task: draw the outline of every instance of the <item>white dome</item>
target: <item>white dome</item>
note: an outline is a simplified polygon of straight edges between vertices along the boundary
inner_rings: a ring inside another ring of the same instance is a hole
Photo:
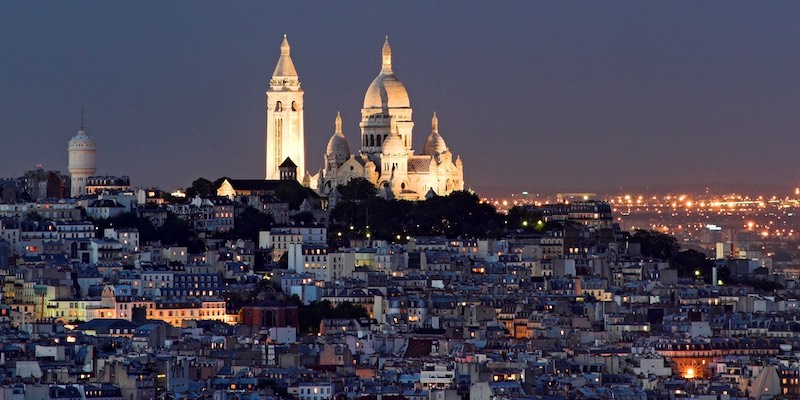
[[[448,150],[445,142],[441,135],[437,132],[432,132],[428,137],[424,146],[423,152],[427,155],[431,155],[442,154]]]
[[[92,138],[88,136],[85,130],[82,129],[77,132],[77,134],[70,139],[69,143],[72,144],[85,143],[89,143],[93,144],[96,142]]]
[[[426,140],[423,150],[423,154],[430,155],[442,154],[448,150],[445,142],[443,138],[438,131],[438,118],[435,112],[432,119],[432,131]]]
[[[406,153],[406,149],[404,145],[403,141],[399,134],[393,131],[387,138],[384,142],[382,148],[382,155],[398,155]]]
[[[342,134],[334,134],[330,139],[328,143],[327,148],[326,154],[329,155],[344,156],[345,159],[349,157],[350,151],[349,144],[346,139]]]
[[[365,95],[364,99],[363,108],[410,108],[410,102],[408,94],[403,84],[398,80],[394,74],[386,74],[382,72],[372,81]]]
[[[387,37],[382,50],[382,66],[381,71],[377,77],[373,80],[366,92],[364,99],[363,108],[410,108],[409,96],[404,86],[393,73],[391,61],[391,49],[389,45]]]
[[[335,131],[328,143],[326,153],[329,159],[334,159],[339,164],[343,163],[350,157],[350,149],[349,144],[343,134],[341,126],[341,118],[339,114],[337,114]]]

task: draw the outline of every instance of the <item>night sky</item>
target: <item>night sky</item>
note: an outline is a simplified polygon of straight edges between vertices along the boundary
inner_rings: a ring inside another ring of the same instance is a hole
[[[800,186],[800,2],[505,2],[356,2],[50,1],[42,2],[0,1],[0,177],[14,177],[38,164],[66,172],[67,142],[79,127],[81,109],[85,110],[87,132],[99,142],[98,174],[129,175],[135,186],[184,187],[197,177],[264,178],[264,92],[277,60],[282,34],[287,33],[305,94],[306,165],[318,170],[337,110],[342,112],[344,130],[353,150],[358,149],[360,110],[366,88],[380,70],[380,52],[385,34],[391,37],[394,70],[409,92],[414,113],[414,148],[420,153],[434,109],[439,115],[441,133],[453,153],[463,156],[466,185],[486,195],[525,190],[609,190],[637,185],[731,183]]]

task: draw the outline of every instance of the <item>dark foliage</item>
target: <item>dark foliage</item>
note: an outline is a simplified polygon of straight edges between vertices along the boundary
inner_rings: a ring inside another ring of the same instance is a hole
[[[339,238],[340,232],[343,239],[354,238],[364,238],[368,232],[372,238],[395,241],[402,240],[408,235],[415,236],[444,235],[448,237],[496,237],[503,233],[504,219],[502,215],[498,214],[493,206],[481,202],[477,195],[464,191],[456,191],[447,196],[438,196],[424,201],[414,202],[399,200],[386,200],[376,196],[363,198],[358,201],[350,200],[341,200],[331,213],[331,224],[329,231],[333,239]],[[347,192],[352,189],[349,185],[340,186],[340,192]],[[362,186],[359,182],[353,185]]]
[[[180,219],[172,213],[168,214],[163,226],[156,229],[148,218],[140,218],[134,213],[128,212],[106,219],[92,220],[101,235],[106,228],[134,228],[138,230],[139,234],[139,238],[141,242],[148,242],[159,241],[163,244],[187,247],[187,252],[195,254],[205,251],[205,246],[189,223]]]
[[[515,206],[509,210],[506,220],[507,222],[507,229],[514,230],[522,230],[526,232],[540,231],[544,230],[545,225],[543,219],[543,214],[539,211],[533,210],[527,207]]]
[[[377,193],[373,184],[365,178],[356,178],[349,181],[347,184],[338,186],[338,190],[342,196],[342,200],[353,202],[361,202],[370,200],[377,197]]]
[[[677,253],[670,261],[671,266],[676,268],[680,277],[697,277],[696,271],[699,271],[699,277],[711,284],[712,271],[715,264],[712,260],[708,259],[705,254],[695,250],[689,249]],[[727,274],[726,276],[719,276],[720,279],[727,278]]]
[[[329,301],[313,302],[308,305],[299,305],[299,333],[318,333],[320,325],[322,320],[331,318],[342,319],[367,318],[369,315],[366,309],[359,305],[355,305],[348,302],[341,303],[334,308]]]
[[[314,216],[311,212],[307,211],[303,211],[298,213],[291,217],[293,222],[298,225],[313,225],[315,222]]]
[[[645,257],[669,261],[679,252],[680,246],[676,239],[669,235],[652,230],[637,230],[629,239],[629,243],[636,243],[640,244],[642,255]]]
[[[192,182],[192,185],[186,189],[186,196],[189,198],[194,198],[195,196],[199,196],[205,198],[216,194],[216,188],[213,187],[213,183],[207,179],[201,177]]]
[[[280,200],[288,203],[290,209],[294,210],[298,209],[305,199],[315,195],[313,191],[298,184],[285,184],[278,187],[275,192],[275,196]]]
[[[234,225],[234,229],[227,233],[228,238],[251,240],[257,243],[259,231],[265,230],[269,230],[274,221],[273,217],[252,207],[247,207],[235,218]]]

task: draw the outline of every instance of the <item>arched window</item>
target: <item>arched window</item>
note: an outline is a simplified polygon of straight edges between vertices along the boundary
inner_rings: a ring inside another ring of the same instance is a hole
[[[283,111],[282,101],[278,101],[277,100],[274,111],[279,112]]]
[[[293,101],[291,105],[291,110],[294,111],[298,111],[298,108],[296,102]]]
[[[381,146],[381,140],[382,138],[379,134],[377,137],[377,146]]]
[[[369,145],[371,146],[375,146],[375,135],[370,135],[370,141]]]

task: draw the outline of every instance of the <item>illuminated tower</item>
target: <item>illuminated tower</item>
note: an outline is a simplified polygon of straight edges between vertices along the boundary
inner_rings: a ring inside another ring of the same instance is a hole
[[[69,142],[68,147],[69,156],[68,161],[68,168],[71,178],[71,186],[70,197],[77,197],[86,194],[86,179],[96,173],[96,158],[97,148],[95,140],[87,135],[83,125],[83,118],[82,116],[80,129],[77,133]]]
[[[369,86],[365,95],[362,111],[361,130],[361,153],[369,156],[375,163],[382,152],[383,142],[387,140],[392,132],[396,132],[400,137],[403,147],[408,150],[409,154],[413,154],[412,146],[412,131],[414,123],[412,121],[412,110],[410,106],[409,96],[404,86],[394,73],[392,65],[392,52],[387,36],[381,52],[381,69],[378,75]]]
[[[279,166],[288,158],[297,166],[298,175],[302,177],[305,173],[304,156],[304,141],[303,94],[298,76],[290,55],[290,47],[285,34],[280,49],[281,54],[270,81],[270,86],[266,94],[266,179],[275,180],[280,178]]]

